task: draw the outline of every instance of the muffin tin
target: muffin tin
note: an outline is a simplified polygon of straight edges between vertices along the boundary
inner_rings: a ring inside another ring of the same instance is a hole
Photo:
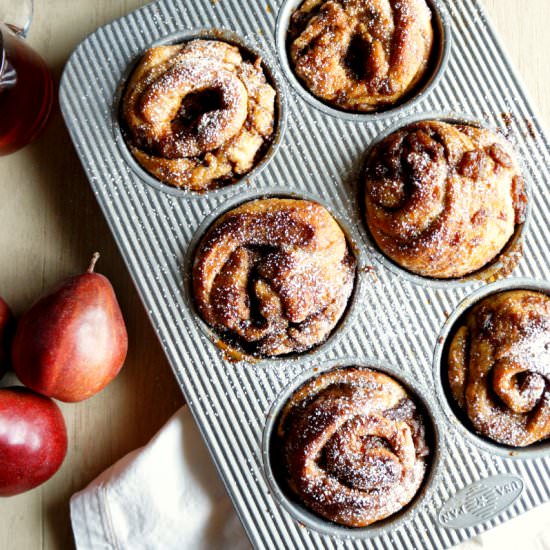
[[[550,276],[550,244],[544,237],[550,198],[545,189],[550,178],[548,145],[529,103],[477,0],[434,0],[433,6],[444,10],[454,39],[446,67],[429,93],[382,115],[368,118],[330,116],[309,104],[293,86],[284,85],[279,68],[283,62],[274,36],[283,1],[194,0],[158,0],[98,30],[78,47],[68,62],[61,83],[60,102],[74,145],[186,398],[251,541],[258,548],[447,548],[549,500],[550,453],[547,446],[532,453],[498,452],[493,446],[481,444],[451,413],[438,376],[431,368],[441,354],[438,341],[447,334],[446,318],[464,308],[461,304],[481,282],[474,279],[442,287],[424,284],[378,262],[365,230],[357,190],[368,147],[388,129],[434,112],[473,119],[505,130],[523,158],[526,178],[531,188],[531,225],[524,233],[524,256],[514,274],[531,280],[507,280],[497,285],[539,285]],[[230,362],[198,322],[188,291],[189,254],[210,222],[231,205],[265,195],[305,196],[326,205],[351,236],[359,261],[359,284],[350,313],[335,336],[311,354],[255,363]],[[435,475],[430,476],[421,495],[400,514],[362,530],[343,529],[316,517],[306,521],[303,508],[291,511],[270,478],[265,440],[282,399],[306,377],[322,369],[353,364],[385,368],[397,380],[404,380],[424,402],[437,430]],[[183,40],[198,33],[197,28],[219,37],[230,28],[250,49],[262,51],[288,109],[288,122],[285,136],[283,112],[279,149],[262,171],[248,174],[246,192],[242,183],[202,195],[176,190],[148,179],[123,152],[118,132],[117,101],[122,83],[144,51],[153,44]],[[497,505],[490,507],[473,498],[482,494],[493,496]]]

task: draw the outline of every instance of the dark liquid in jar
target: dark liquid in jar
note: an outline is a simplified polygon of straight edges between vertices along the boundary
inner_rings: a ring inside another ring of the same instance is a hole
[[[5,25],[0,25],[0,31],[3,36],[5,55],[3,70],[0,76],[0,155],[4,155],[14,152],[32,141],[38,135],[45,125],[51,110],[53,99],[53,81],[48,68],[42,58],[16,36]]]

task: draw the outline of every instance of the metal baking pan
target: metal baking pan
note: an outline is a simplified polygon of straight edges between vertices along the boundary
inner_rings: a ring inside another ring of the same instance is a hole
[[[520,286],[548,290],[543,281],[550,276],[550,244],[546,238],[550,196],[545,189],[550,178],[548,144],[522,86],[499,44],[478,0],[434,0],[429,3],[437,13],[440,38],[437,71],[418,98],[382,114],[356,117],[324,109],[307,98],[287,71],[277,25],[299,1],[159,0],[99,29],[78,47],[68,62],[61,82],[60,103],[74,145],[186,398],[252,543],[259,548],[448,548],[550,500],[550,451],[547,444],[527,453],[503,452],[469,434],[451,412],[440,378],[441,339],[451,330],[449,324],[472,300],[472,291],[493,292],[492,288],[475,279],[452,285],[427,285],[380,262],[364,228],[355,189],[369,146],[391,127],[424,117],[426,113],[445,113],[449,117],[465,117],[503,130],[515,144],[523,160],[531,201],[530,225],[522,230],[524,256],[513,275],[530,280],[508,279],[495,289]],[[345,228],[358,251],[360,283],[351,312],[334,337],[314,353],[287,359],[244,364],[228,362],[198,320],[188,296],[189,251],[216,214],[251,197],[276,194],[305,196],[326,204]],[[286,395],[312,372],[353,363],[380,367],[411,388],[429,411],[437,437],[432,469],[422,493],[403,513],[371,528],[348,531],[306,516],[305,510],[285,501],[273,483],[266,448],[273,419]],[[281,111],[278,148],[259,171],[246,178],[246,182],[204,195],[174,191],[150,180],[125,156],[118,129],[117,103],[124,80],[145,49],[155,43],[180,40],[202,30],[232,30],[248,48],[261,52],[279,91]]]

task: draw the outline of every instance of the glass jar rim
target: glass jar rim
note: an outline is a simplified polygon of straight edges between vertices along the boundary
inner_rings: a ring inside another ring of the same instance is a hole
[[[0,22],[0,78],[3,74],[5,69],[5,64],[6,54],[4,46],[4,23]]]

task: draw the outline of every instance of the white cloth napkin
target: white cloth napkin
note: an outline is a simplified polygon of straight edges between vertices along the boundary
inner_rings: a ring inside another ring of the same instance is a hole
[[[250,549],[249,544],[189,411],[184,406],[146,446],[129,454],[103,473],[84,490],[74,495],[71,500],[71,517],[77,550],[183,550]],[[457,550],[503,550],[517,548],[524,550],[550,550],[550,504],[531,512],[458,547]]]
[[[146,550],[223,549],[248,550],[250,546],[200,435],[199,431],[187,407],[182,407],[146,446],[127,455],[103,473],[86,488],[71,498],[71,518],[77,550]]]

